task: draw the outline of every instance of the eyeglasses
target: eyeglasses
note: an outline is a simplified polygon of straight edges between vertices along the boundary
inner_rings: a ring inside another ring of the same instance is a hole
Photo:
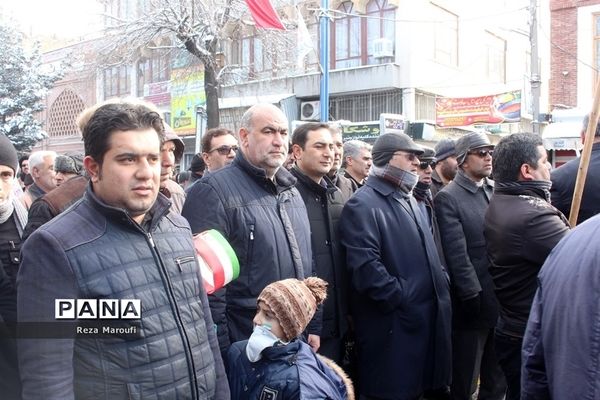
[[[435,167],[436,163],[437,162],[432,160],[430,161],[421,161],[419,165],[419,169],[424,170],[428,168],[429,166],[433,169]]]
[[[216,151],[221,155],[228,155],[232,150],[237,153],[238,147],[239,146],[235,145],[233,146],[222,146],[209,151],[209,153]]]
[[[483,158],[489,155],[491,158],[493,155],[493,153],[494,151],[490,149],[491,150],[476,150],[468,152],[468,154],[475,155],[476,155],[481,158]]]
[[[408,161],[412,162],[418,159],[417,155],[413,153],[410,153],[398,151],[399,152],[395,152],[394,155],[400,155],[405,157]]]

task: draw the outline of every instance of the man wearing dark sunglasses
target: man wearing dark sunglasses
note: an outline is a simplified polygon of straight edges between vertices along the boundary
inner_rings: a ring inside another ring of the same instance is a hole
[[[208,172],[214,172],[233,162],[238,148],[238,143],[232,131],[224,128],[214,128],[207,131],[202,138],[202,156]]]
[[[498,364],[494,348],[494,329],[498,316],[499,309],[489,271],[490,263],[487,256],[484,229],[484,216],[493,191],[493,182],[488,178],[492,171],[492,161],[493,147],[485,133],[471,132],[459,138],[456,144],[456,150],[459,169],[455,178],[434,199],[435,210],[440,230],[445,258],[451,277],[453,300],[453,376],[451,388],[451,399],[469,400],[476,389],[478,377],[480,381],[479,397],[492,400],[504,398],[506,387],[504,375]]]

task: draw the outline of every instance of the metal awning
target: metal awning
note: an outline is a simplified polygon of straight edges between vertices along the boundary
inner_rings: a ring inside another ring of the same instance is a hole
[[[542,136],[545,148],[549,150],[573,150],[580,151],[583,147],[580,136],[581,130],[581,122],[559,122],[557,123],[552,123],[546,126],[543,132]]]

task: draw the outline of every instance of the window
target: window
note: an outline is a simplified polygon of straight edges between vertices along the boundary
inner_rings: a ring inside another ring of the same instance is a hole
[[[152,56],[151,58],[138,61],[137,66],[137,96],[140,97],[146,96],[149,94],[144,92],[144,85],[146,84],[167,81],[170,79],[170,63],[164,51],[152,50]]]
[[[489,32],[486,32],[486,72],[486,76],[496,82],[505,83],[506,72],[505,74],[506,67],[505,63],[506,57],[506,41],[503,39]]]
[[[367,6],[367,18],[358,16],[353,9],[353,3],[349,1],[342,3],[337,9],[345,14],[345,16],[335,20],[332,24],[332,65],[333,69],[375,64],[380,61],[373,57],[373,40],[381,38],[386,38],[395,43],[395,8],[389,5],[387,0],[371,0]]]
[[[435,4],[431,3],[433,12],[432,17],[434,21],[434,60],[447,65],[458,66],[458,16],[440,7]]]
[[[387,113],[402,114],[402,90],[393,90],[387,91],[335,97],[330,98],[330,114],[333,120],[368,121],[379,120],[380,113]]]
[[[255,34],[243,37],[233,42],[232,47],[232,64],[239,64],[244,70],[248,72],[250,78],[265,78],[274,76],[276,72],[277,60],[284,62],[293,59],[293,49],[277,49],[277,43],[272,43]],[[277,37],[273,40],[277,42]]]
[[[106,68],[103,72],[104,84],[104,98],[106,99],[112,97],[130,95],[130,84],[128,67],[123,65]]]
[[[77,117],[84,110],[85,105],[82,99],[74,92],[68,89],[61,93],[50,107],[48,118],[48,133],[50,137],[62,137],[75,136],[79,135],[79,130],[76,123]]]

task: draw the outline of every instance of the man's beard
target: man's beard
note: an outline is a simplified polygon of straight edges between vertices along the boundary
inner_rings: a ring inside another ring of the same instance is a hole
[[[457,168],[452,168],[448,163],[444,161],[441,165],[441,172],[444,178],[448,180],[453,180],[455,177],[457,172]]]

